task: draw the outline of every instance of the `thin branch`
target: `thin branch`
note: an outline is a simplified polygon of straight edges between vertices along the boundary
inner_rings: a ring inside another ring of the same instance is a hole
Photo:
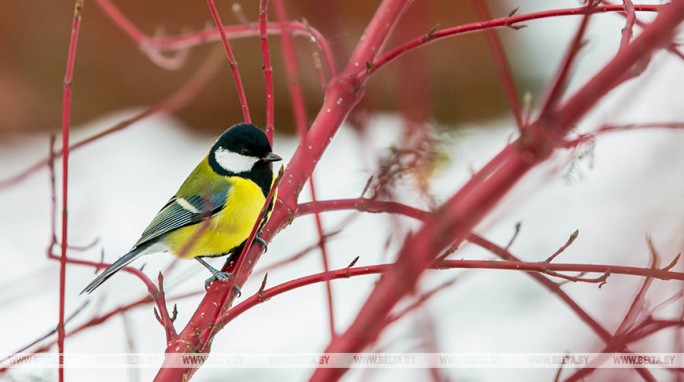
[[[625,49],[629,44],[632,38],[633,34],[633,29],[636,19],[636,14],[634,5],[631,0],[623,0],[624,10],[625,8],[626,20],[625,25],[622,30],[622,33],[619,51]]]
[[[165,296],[164,286],[163,281],[164,281],[163,276],[160,271],[158,274],[158,292],[156,296],[153,296],[156,302],[159,309],[158,317],[160,322],[164,328],[166,336],[167,344],[171,342],[177,335],[173,322],[175,318],[175,313],[173,319],[169,314],[167,310],[167,306]]]
[[[556,257],[562,253],[575,241],[579,234],[579,230],[577,229],[570,235],[566,243],[563,245],[555,252],[545,260],[545,261],[549,263],[553,261]]]
[[[106,15],[125,33],[130,37],[153,62],[159,65],[159,58],[164,56],[158,51],[182,51],[197,45],[220,40],[220,34],[216,28],[183,34],[178,36],[160,37],[151,37],[146,35],[128,19],[108,0],[95,0]],[[296,36],[303,36],[316,45],[324,55],[328,69],[333,77],[337,75],[331,48],[328,42],[319,31],[300,22],[287,22],[289,28]],[[259,36],[260,30],[258,23],[249,23],[244,25],[234,26],[223,25],[223,29],[228,39],[233,39]],[[280,25],[269,23],[267,29],[269,34],[277,34],[282,32]]]
[[[263,68],[265,80],[266,110],[266,123],[265,130],[269,141],[273,146],[274,112],[274,100],[273,77],[270,51],[267,28],[267,20],[268,0],[260,0],[259,11],[259,25],[261,48],[264,64]]]
[[[550,86],[546,86],[546,93],[541,104],[540,112],[540,116],[549,115],[550,111],[555,108],[560,102],[564,91],[567,87],[570,70],[574,64],[578,54],[585,43],[584,37],[588,27],[590,18],[596,11],[597,4],[594,0],[590,0],[584,8],[584,15],[578,28],[566,51],[565,55],[555,74]]]
[[[217,9],[214,0],[207,0],[208,5],[213,19],[220,36],[225,51],[228,59],[228,63],[234,80],[243,116],[244,123],[251,123],[251,117],[250,115],[243,84],[238,69],[238,65],[229,42]]]
[[[626,124],[622,125],[618,124],[610,124],[604,125],[592,132],[581,134],[577,137],[566,141],[562,146],[564,148],[573,148],[582,143],[593,140],[597,136],[607,133],[620,132],[632,130],[643,129],[679,129],[684,130],[684,122],[656,122],[652,123],[644,123]]]
[[[57,331],[58,354],[64,354],[65,328],[65,295],[68,237],[68,191],[69,169],[69,141],[73,74],[84,3],[84,0],[75,0],[74,10],[66,69],[63,85],[62,128],[62,201],[61,228],[61,255],[59,259],[60,266],[59,273],[59,307]],[[60,362],[58,370],[58,378],[59,382],[64,382],[64,365]],[[54,155],[51,147],[50,158]]]
[[[496,30],[492,29],[488,29],[486,34],[489,50],[491,54],[496,68],[502,83],[504,91],[512,113],[513,113],[517,128],[521,133],[524,128],[524,122],[522,116],[522,109],[519,101],[518,94],[508,58],[507,57],[500,38]],[[473,4],[478,17],[484,21],[491,19],[491,13],[485,0],[471,0]]]
[[[422,35],[411,40],[393,49],[374,60],[369,68],[369,75],[385,66],[407,52],[417,48],[425,46],[435,41],[448,37],[461,34],[476,32],[489,29],[508,28],[523,22],[540,19],[567,16],[585,15],[585,7],[576,7],[578,8],[556,9],[519,15],[512,15],[487,21],[467,24],[437,30],[431,33]],[[622,5],[607,5],[603,6],[598,6],[594,9],[594,13],[617,12],[625,11]],[[635,5],[635,11],[642,12],[657,12],[661,10],[661,5]]]
[[[131,310],[155,302],[150,293],[138,300],[113,309],[108,312],[92,318],[81,324],[72,330],[66,333],[66,337],[69,338],[88,329],[95,328],[112,318],[116,317]],[[56,343],[56,339],[32,351],[31,354],[37,354],[46,352]],[[47,336],[43,336],[33,341],[28,345],[17,351],[13,354],[24,353],[31,347],[37,344],[41,341],[49,337],[49,333]],[[201,293],[201,291],[191,292],[171,297],[168,301],[175,301],[195,296]],[[12,365],[0,366],[0,374],[7,372]],[[78,310],[65,321],[70,321],[72,316],[81,311]],[[0,364],[8,359],[0,360]],[[87,300],[83,307],[89,303]],[[55,334],[56,329],[51,333]]]
[[[433,270],[456,269],[496,269],[501,270],[545,273],[550,270],[556,272],[582,272],[607,273],[657,278],[664,280],[684,280],[684,272],[675,272],[649,268],[617,266],[600,264],[566,264],[556,263],[548,264],[543,262],[504,261],[482,260],[445,260],[428,267]],[[395,264],[382,264],[357,267],[347,267],[302,277],[278,285],[264,290],[260,294],[256,293],[223,314],[217,322],[217,326],[224,326],[241,314],[264,301],[289,291],[328,280],[336,280],[365,275],[385,273],[392,268]]]
[[[514,227],[514,233],[509,241],[505,247],[506,250],[510,250],[510,249],[519,235],[521,230],[522,224],[521,222],[517,222]]]

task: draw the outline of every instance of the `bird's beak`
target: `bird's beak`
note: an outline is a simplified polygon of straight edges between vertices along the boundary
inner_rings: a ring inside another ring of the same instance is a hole
[[[266,162],[273,162],[282,160],[282,158],[276,154],[272,152],[265,156],[266,157],[261,158],[261,161]]]

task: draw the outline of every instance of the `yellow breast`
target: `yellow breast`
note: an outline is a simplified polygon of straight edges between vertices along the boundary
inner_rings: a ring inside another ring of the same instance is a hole
[[[219,256],[224,255],[238,246],[247,239],[255,222],[265,202],[265,198],[257,185],[251,181],[238,177],[230,177],[231,187],[227,196],[225,207],[206,221],[190,226],[183,227],[168,234],[164,241],[169,247],[173,253],[177,255],[181,254],[183,258],[191,258],[203,256]]]

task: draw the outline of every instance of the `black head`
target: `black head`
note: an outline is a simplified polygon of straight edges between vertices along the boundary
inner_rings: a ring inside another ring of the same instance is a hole
[[[271,147],[265,134],[262,130],[251,124],[241,123],[233,126],[228,129],[221,135],[212,148],[209,155],[209,161],[213,169],[219,173],[224,174],[234,174],[243,173],[251,171],[255,164],[270,162],[281,160],[281,158],[271,152]]]

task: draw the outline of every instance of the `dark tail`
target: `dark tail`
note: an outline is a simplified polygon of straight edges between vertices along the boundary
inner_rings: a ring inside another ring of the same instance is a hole
[[[118,259],[107,268],[90,283],[84,289],[80,294],[87,293],[89,294],[117,272],[142,255],[145,249],[149,248],[149,245],[141,245],[132,250]]]

